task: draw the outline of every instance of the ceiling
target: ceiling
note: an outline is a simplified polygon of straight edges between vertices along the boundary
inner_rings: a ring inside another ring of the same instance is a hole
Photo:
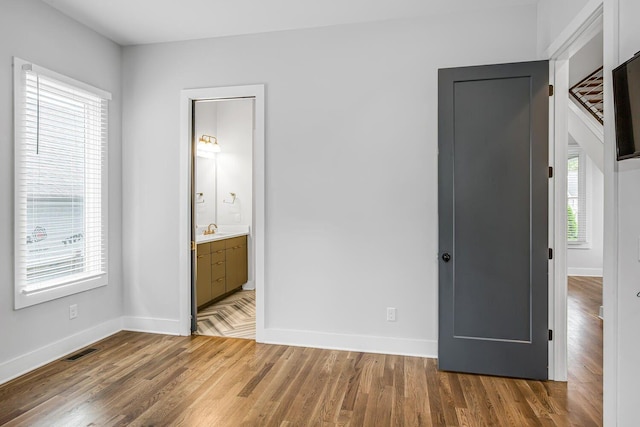
[[[144,44],[266,32],[365,22],[371,22],[491,7],[537,3],[537,0],[107,0],[41,0],[67,15],[122,45]]]

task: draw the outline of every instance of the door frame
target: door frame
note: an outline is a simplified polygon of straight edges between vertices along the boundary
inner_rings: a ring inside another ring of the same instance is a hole
[[[550,151],[554,156],[555,176],[564,179],[553,179],[553,209],[550,213],[553,223],[549,227],[553,236],[554,258],[550,270],[550,325],[554,329],[553,354],[550,358],[550,378],[560,381],[567,381],[567,284],[566,201],[567,119],[568,97],[554,96],[550,117],[551,122]],[[605,425],[616,425],[617,378],[617,255],[618,240],[617,211],[617,182],[615,154],[615,134],[611,80],[605,77],[605,136],[604,149],[605,153],[604,186],[604,237],[603,291],[604,318],[603,405]],[[568,91],[568,58],[590,40],[601,29],[605,40],[604,64],[605,76],[618,62],[618,41],[617,24],[618,1],[591,0],[540,57],[550,59],[550,73],[556,95]]]
[[[256,342],[263,342],[265,319],[264,299],[265,283],[265,91],[263,83],[255,85],[218,87],[181,90],[180,95],[180,121],[179,154],[180,169],[179,190],[179,240],[183,246],[179,260],[179,301],[180,335],[186,336],[191,335],[191,279],[192,275],[191,254],[191,195],[193,190],[191,180],[191,167],[193,128],[192,103],[197,100],[248,98],[254,98],[254,122],[252,184],[253,218],[250,231],[253,242],[254,273],[256,296]]]
[[[456,82],[483,82],[497,86],[490,89],[497,99],[511,99],[509,91],[503,91],[502,85],[513,79],[529,81],[523,86],[515,86],[525,98],[518,98],[518,102],[528,103],[528,132],[525,147],[520,144],[520,154],[527,153],[530,173],[516,178],[527,187],[527,213],[525,235],[520,235],[518,241],[525,244],[528,252],[525,259],[513,260],[520,266],[515,270],[506,269],[525,281],[518,280],[526,289],[521,288],[514,294],[500,297],[502,305],[512,301],[529,306],[529,314],[526,319],[528,326],[520,322],[518,328],[506,333],[511,337],[497,338],[486,331],[455,333],[459,325],[473,323],[473,313],[470,318],[464,305],[475,306],[472,299],[464,301],[461,313],[456,307],[453,311],[444,309],[457,299],[460,278],[474,280],[464,271],[440,262],[439,285],[439,338],[438,343],[439,369],[493,375],[547,380],[549,376],[548,304],[549,190],[548,166],[549,162],[548,124],[550,100],[548,92],[549,65],[547,60],[451,68],[438,70],[439,90],[439,223],[439,253],[451,252],[452,263],[456,258],[459,228],[450,218],[457,211],[453,206],[458,198],[454,183],[465,177],[455,172],[459,152],[452,149],[452,140],[457,140],[457,120],[451,112],[458,99],[453,90]],[[473,252],[487,236],[480,234],[463,246]],[[509,256],[502,243],[494,248],[498,258]],[[473,215],[463,215],[462,222],[473,228]],[[510,222],[504,231],[511,227],[523,233],[523,224]],[[510,363],[495,364],[495,357],[506,357],[513,359]],[[461,355],[477,352],[479,357],[472,361]],[[469,204],[467,196],[483,191],[479,187],[462,197]],[[505,294],[501,289],[489,286],[491,293]],[[485,207],[499,202],[495,199],[485,203]],[[473,153],[470,158],[463,154],[462,158],[471,159],[478,157]],[[495,215],[487,214],[487,219],[495,220]],[[478,259],[468,253],[463,258]],[[483,168],[496,166],[483,162]],[[445,263],[449,261],[446,254],[441,256]],[[493,262],[494,256],[482,261]],[[484,96],[475,92],[475,98]],[[526,274],[522,276],[522,266]]]

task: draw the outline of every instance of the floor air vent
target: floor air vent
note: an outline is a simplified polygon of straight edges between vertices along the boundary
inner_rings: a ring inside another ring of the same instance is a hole
[[[75,361],[93,352],[97,351],[98,350],[94,348],[90,348],[81,351],[65,359],[65,360],[70,361]]]

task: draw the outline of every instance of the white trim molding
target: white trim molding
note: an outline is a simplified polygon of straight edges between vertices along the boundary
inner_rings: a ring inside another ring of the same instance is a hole
[[[438,345],[436,340],[430,340],[360,335],[342,334],[270,328],[263,331],[264,343],[271,344],[328,349],[333,350],[350,351],[431,358],[437,358]]]
[[[573,268],[568,268],[568,276],[577,276],[598,277],[602,277],[603,273],[603,268],[575,268],[571,267]]]
[[[122,323],[123,325],[122,329],[128,331],[170,335],[181,335],[180,321],[175,319],[163,319],[139,317],[125,316]]]
[[[542,59],[549,59],[551,72],[550,81],[555,85],[555,93],[550,110],[550,160],[554,166],[554,175],[551,192],[550,205],[553,204],[553,212],[550,212],[550,242],[554,249],[554,259],[550,261],[549,276],[549,325],[554,331],[554,340],[550,342],[549,355],[549,378],[558,381],[568,381],[567,328],[567,251],[566,228],[566,190],[569,96],[559,96],[569,92],[569,58],[579,50],[603,29],[603,0],[590,0],[587,4],[541,55]]]
[[[181,249],[179,260],[179,313],[179,334],[186,336],[191,334],[191,251],[190,247],[191,229],[190,197],[191,171],[190,163],[192,146],[192,104],[194,100],[203,100],[245,98],[254,98],[253,178],[253,221],[251,225],[253,245],[254,273],[256,296],[256,342],[263,342],[263,334],[265,322],[264,292],[265,288],[265,146],[265,87],[262,83],[254,85],[188,89],[180,91],[180,160],[179,196],[177,203],[180,208],[179,225],[179,244]]]
[[[590,0],[553,42],[548,47],[542,54],[542,58],[549,58],[553,59],[563,57],[567,58],[572,56],[588,43],[595,35],[602,31],[603,23],[603,0]]]
[[[7,382],[33,370],[52,362],[78,350],[112,335],[122,330],[122,318],[119,317],[97,325],[93,327],[79,332],[14,358],[5,362],[0,363],[0,384]]]

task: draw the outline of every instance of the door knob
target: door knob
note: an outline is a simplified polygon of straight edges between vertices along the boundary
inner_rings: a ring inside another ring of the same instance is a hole
[[[451,255],[449,253],[445,252],[442,256],[442,260],[445,262],[449,262],[451,259]]]

